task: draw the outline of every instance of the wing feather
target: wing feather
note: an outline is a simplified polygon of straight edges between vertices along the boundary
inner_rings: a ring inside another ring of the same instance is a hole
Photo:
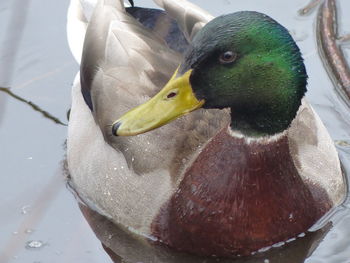
[[[118,118],[127,111],[152,97],[164,86],[180,63],[182,58],[181,54],[169,48],[164,39],[160,37],[157,33],[146,28],[133,17],[126,12],[124,8],[111,6],[105,2],[101,1],[94,11],[86,33],[81,69],[81,77],[82,89],[91,94],[94,118],[104,134],[105,140],[117,150],[122,152],[129,163],[137,173],[144,173],[158,169],[168,169],[172,167],[174,180],[182,175],[179,171],[185,163],[180,160],[198,151],[198,146],[206,142],[221,127],[222,123],[228,120],[226,111],[213,111],[201,110],[149,133],[133,137],[125,138],[111,136],[111,130],[110,125]],[[145,149],[153,154],[145,158]],[[139,162],[131,162],[134,157]]]
[[[186,0],[179,0],[175,1],[169,0],[153,0],[156,4],[164,9],[169,15],[175,19],[184,33],[188,41],[191,41],[197,32],[207,23],[214,18],[211,14],[201,8]]]

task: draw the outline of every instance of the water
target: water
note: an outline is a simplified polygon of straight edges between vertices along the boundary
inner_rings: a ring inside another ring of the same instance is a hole
[[[170,256],[166,250],[155,250],[125,234],[124,230],[117,229],[104,219],[83,208],[82,209],[92,228],[87,223],[79,209],[75,199],[65,187],[62,162],[65,157],[66,126],[59,124],[54,120],[59,119],[61,123],[67,123],[66,114],[70,106],[70,87],[78,67],[70,53],[66,41],[66,14],[69,1],[39,0],[0,1],[0,87],[10,87],[14,94],[46,111],[46,117],[33,105],[23,102],[6,93],[0,91],[0,162],[1,166],[0,187],[0,208],[2,212],[0,218],[0,262],[83,262],[111,262],[110,256],[117,262],[121,259],[109,250],[105,251],[93,232],[107,244],[113,243],[114,248],[121,250],[126,262],[176,262],[175,256]],[[288,28],[294,36],[304,55],[307,69],[310,77],[307,97],[324,122],[332,138],[337,141],[337,147],[345,168],[350,172],[350,111],[335,92],[318,56],[314,31],[316,11],[306,16],[299,16],[297,11],[305,5],[305,0],[284,1],[274,0],[225,0],[211,1],[197,0],[193,2],[208,10],[215,15],[241,10],[255,10],[268,14]],[[334,226],[326,225],[323,230],[291,242],[280,248],[275,249],[275,255],[262,256],[246,262],[303,262],[305,257],[307,263],[348,263],[350,258],[350,202],[346,201],[342,206],[335,210],[331,216]],[[341,22],[339,30],[342,35],[350,32],[350,18],[346,12],[350,7],[350,2],[346,0],[337,0],[342,9],[340,16]],[[39,241],[46,244],[39,249],[26,249],[26,244],[32,241]],[[146,6],[155,6],[149,1],[134,0]],[[190,257],[184,257],[183,262],[197,262]],[[124,241],[118,243],[117,237]],[[344,52],[349,55],[349,49]]]
[[[65,154],[64,146],[67,128],[43,117],[41,113],[33,110],[31,106],[19,101],[0,90],[0,162],[1,166],[0,187],[0,262],[79,262],[110,262],[109,258],[104,252],[81,214],[73,197],[66,189],[62,173],[62,162]],[[66,14],[69,1],[42,0],[14,0],[0,2],[0,86],[11,87],[12,92],[39,106],[67,124],[66,113],[70,106],[70,89],[72,80],[78,69],[77,65],[71,55],[66,42]],[[26,250],[26,243],[32,240],[39,240],[49,244],[38,250]],[[28,229],[36,229],[31,234],[24,233]],[[55,254],[60,250],[62,254]],[[13,236],[13,232],[19,233]]]
[[[26,248],[29,249],[39,249],[43,247],[44,245],[45,247],[45,243],[39,240],[31,240],[33,241],[28,241],[26,244]]]

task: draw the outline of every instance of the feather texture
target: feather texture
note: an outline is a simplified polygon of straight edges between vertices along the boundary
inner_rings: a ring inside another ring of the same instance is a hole
[[[72,177],[72,184],[87,203],[116,223],[120,224],[141,235],[149,235],[152,222],[161,208],[177,189],[187,169],[202,149],[219,130],[229,124],[230,116],[228,110],[199,110],[154,131],[133,137],[119,137],[111,136],[111,123],[130,109],[144,102],[159,91],[170,78],[182,59],[182,55],[168,47],[163,34],[145,27],[125,10],[122,1],[101,0],[95,8],[86,31],[80,74],[76,78],[72,92],[72,104],[68,135],[68,164]],[[325,189],[334,205],[339,204],[344,197],[345,189],[339,162],[333,143],[321,121],[305,100],[287,133],[293,159],[303,181],[317,185]],[[156,0],[157,4],[168,12],[179,24],[189,42],[202,26],[212,19],[211,15],[187,1]],[[68,19],[68,37],[72,51],[78,61],[81,47],[81,38],[85,33],[85,25],[89,18],[87,9],[76,0],[72,0],[69,14],[78,14]],[[74,37],[74,30],[82,31]],[[267,143],[264,138],[258,143]]]
[[[74,184],[85,200],[97,207],[100,212],[112,218],[114,222],[127,225],[139,233],[148,234],[151,221],[161,206],[169,197],[175,189],[180,180],[187,163],[203,144],[211,138],[223,125],[228,123],[229,116],[227,111],[211,110],[200,110],[155,131],[134,137],[120,137],[110,136],[111,125],[114,120],[133,107],[144,102],[159,91],[171,76],[180,62],[182,56],[168,47],[164,39],[145,27],[122,9],[105,4],[101,1],[96,7],[92,16],[86,33],[80,73],[81,85],[77,78],[74,88],[68,139],[68,161]],[[80,87],[91,96],[92,113],[81,96]],[[109,199],[95,195],[96,191],[106,193],[113,197]],[[141,203],[133,201],[142,199]],[[157,186],[157,191],[151,190]],[[123,201],[126,196],[129,201]],[[134,213],[140,211],[139,216]],[[88,166],[83,164],[89,162]]]

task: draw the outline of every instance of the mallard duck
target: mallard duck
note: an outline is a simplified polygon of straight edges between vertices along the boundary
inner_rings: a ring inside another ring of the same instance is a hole
[[[74,82],[68,134],[67,156],[72,185],[85,203],[117,224],[152,242],[164,244],[176,250],[202,255],[231,256],[248,255],[255,251],[292,238],[306,231],[331,209],[342,202],[346,190],[338,156],[332,141],[318,116],[304,98],[307,84],[307,75],[300,51],[286,29],[267,15],[250,11],[237,12],[215,18],[200,8],[184,0],[155,0],[164,11],[134,7],[125,8],[121,0],[101,0],[96,4],[91,19],[80,15],[78,24],[89,20],[85,36],[80,71]],[[78,36],[71,32],[70,37]]]

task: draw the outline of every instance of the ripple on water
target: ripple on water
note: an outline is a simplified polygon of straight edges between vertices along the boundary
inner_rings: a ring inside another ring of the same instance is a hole
[[[343,218],[330,230],[330,232],[324,239],[313,253],[313,257],[306,261],[308,263],[315,263],[313,262],[322,263],[338,263],[342,262],[346,263],[349,262],[350,257],[349,242],[348,242],[350,234],[350,227],[349,229],[350,221],[350,216],[348,208],[347,211],[342,211]]]
[[[27,242],[25,247],[27,248],[25,249],[41,249],[44,245],[45,247],[45,243],[39,240],[32,240]]]
[[[34,232],[34,230],[32,229],[25,229],[24,233],[26,234],[30,234]]]
[[[21,210],[21,214],[25,215],[29,213],[31,210],[31,206],[29,205],[25,205],[23,206],[22,206]]]

